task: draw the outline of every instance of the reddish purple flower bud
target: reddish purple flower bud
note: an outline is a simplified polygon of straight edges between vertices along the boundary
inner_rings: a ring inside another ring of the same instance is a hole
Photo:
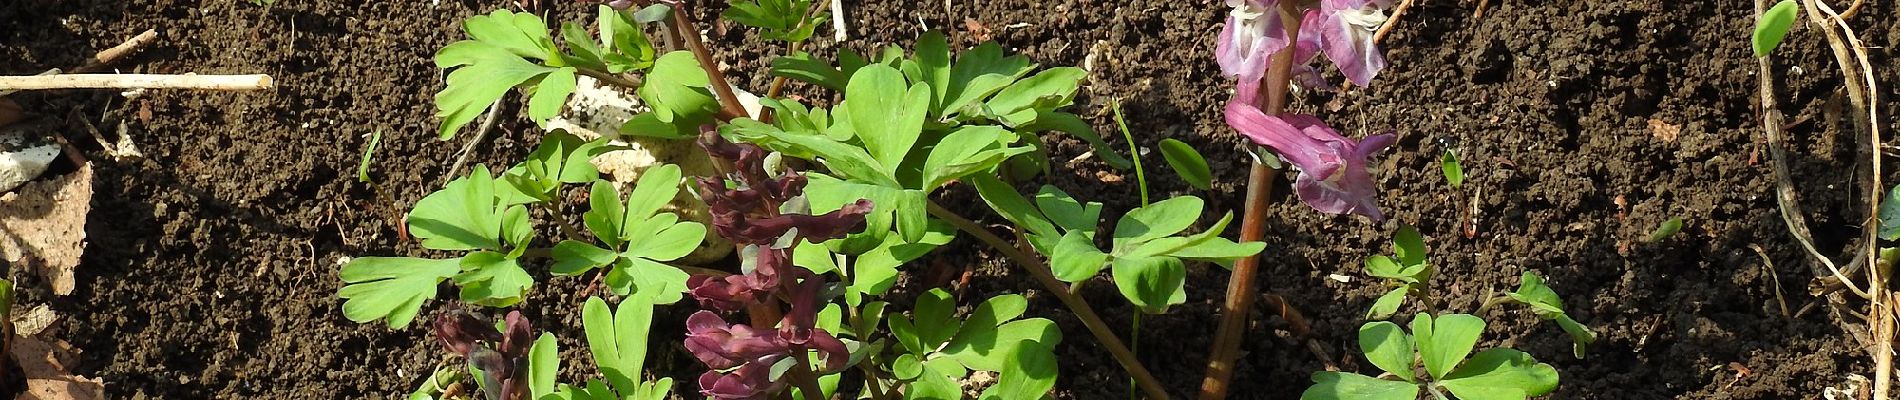
[[[698,380],[701,389],[700,393],[710,399],[725,400],[763,400],[787,386],[784,382],[772,382],[771,377],[771,367],[779,358],[774,358],[744,365],[730,372],[708,371],[702,374]]]
[[[436,335],[451,352],[466,356],[475,349],[482,347],[482,342],[499,343],[502,339],[501,333],[497,331],[491,323],[482,320],[463,310],[456,309],[440,313],[431,325]]]
[[[787,354],[791,348],[776,335],[756,331],[747,325],[739,324],[729,324],[717,315],[709,311],[700,311],[689,317],[687,324],[689,332],[684,344],[690,352],[703,363],[714,369],[727,369],[770,356]]]

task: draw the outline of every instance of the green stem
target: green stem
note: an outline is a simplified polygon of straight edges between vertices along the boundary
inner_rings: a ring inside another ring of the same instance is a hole
[[[1039,258],[1014,246],[975,222],[953,212],[932,201],[927,203],[927,211],[932,215],[949,223],[999,251],[1031,275],[1070,309],[1098,341],[1131,376],[1150,399],[1163,400],[1171,399],[1159,381],[1136,359],[1134,355],[1122,341],[1080,296],[1067,290],[1067,285],[1056,279],[1048,266]]]
[[[1131,313],[1130,353],[1138,357],[1141,339],[1141,322],[1142,312],[1138,309],[1133,309]],[[1136,382],[1131,376],[1130,383],[1130,387],[1128,391],[1128,396],[1130,400],[1137,400],[1137,395],[1135,389]]]
[[[1133,165],[1137,176],[1142,206],[1146,207],[1150,204],[1148,183],[1145,177],[1145,171],[1141,162],[1141,155],[1137,145],[1125,121],[1118,98],[1111,103],[1115,121],[1128,144]]]
[[[641,86],[642,82],[639,78],[632,78],[610,73],[603,71],[599,71],[587,68],[576,68],[577,73],[584,76],[592,77],[605,83],[630,89],[637,89]]]

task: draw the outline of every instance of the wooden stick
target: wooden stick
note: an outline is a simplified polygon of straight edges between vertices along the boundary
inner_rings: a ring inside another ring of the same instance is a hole
[[[267,75],[191,75],[115,74],[70,74],[45,76],[0,76],[0,90],[36,90],[59,89],[100,88],[129,89],[136,88],[219,90],[250,90],[267,89],[273,86],[272,78]]]
[[[1404,0],[1396,6],[1392,14],[1388,19],[1376,32],[1374,38],[1374,44],[1382,43],[1391,31],[1414,3],[1414,0]]]
[[[159,33],[153,29],[149,29],[118,46],[97,52],[93,58],[85,65],[72,71],[76,73],[92,72],[118,60],[155,40]]]

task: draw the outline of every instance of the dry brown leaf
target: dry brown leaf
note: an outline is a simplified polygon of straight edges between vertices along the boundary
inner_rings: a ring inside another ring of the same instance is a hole
[[[1675,142],[1680,135],[1681,129],[1680,125],[1671,124],[1660,119],[1649,119],[1648,126],[1653,136],[1665,142]]]
[[[966,17],[964,21],[965,27],[970,33],[972,39],[978,42],[982,42],[989,41],[992,37],[992,31],[986,26],[976,19]]]
[[[14,100],[7,98],[0,98],[0,127],[10,125],[22,119],[24,115],[23,109]]]
[[[59,340],[48,342],[29,336],[13,336],[10,344],[9,353],[19,364],[26,379],[26,389],[15,399],[22,400],[88,400],[103,399],[103,379],[86,377],[70,374],[68,365],[76,359],[72,345]]]
[[[0,196],[0,258],[11,264],[27,266],[51,282],[55,295],[70,295],[75,287],[73,269],[78,266],[85,247],[85,223],[91,205],[93,173],[89,165],[82,165],[78,170],[55,179],[28,183],[17,190]]]

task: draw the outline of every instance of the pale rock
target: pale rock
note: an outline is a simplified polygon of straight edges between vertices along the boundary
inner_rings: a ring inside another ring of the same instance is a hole
[[[0,193],[10,191],[42,174],[60,153],[60,146],[48,138],[43,131],[37,133],[35,128],[44,126],[39,124],[19,124],[0,129]]]

